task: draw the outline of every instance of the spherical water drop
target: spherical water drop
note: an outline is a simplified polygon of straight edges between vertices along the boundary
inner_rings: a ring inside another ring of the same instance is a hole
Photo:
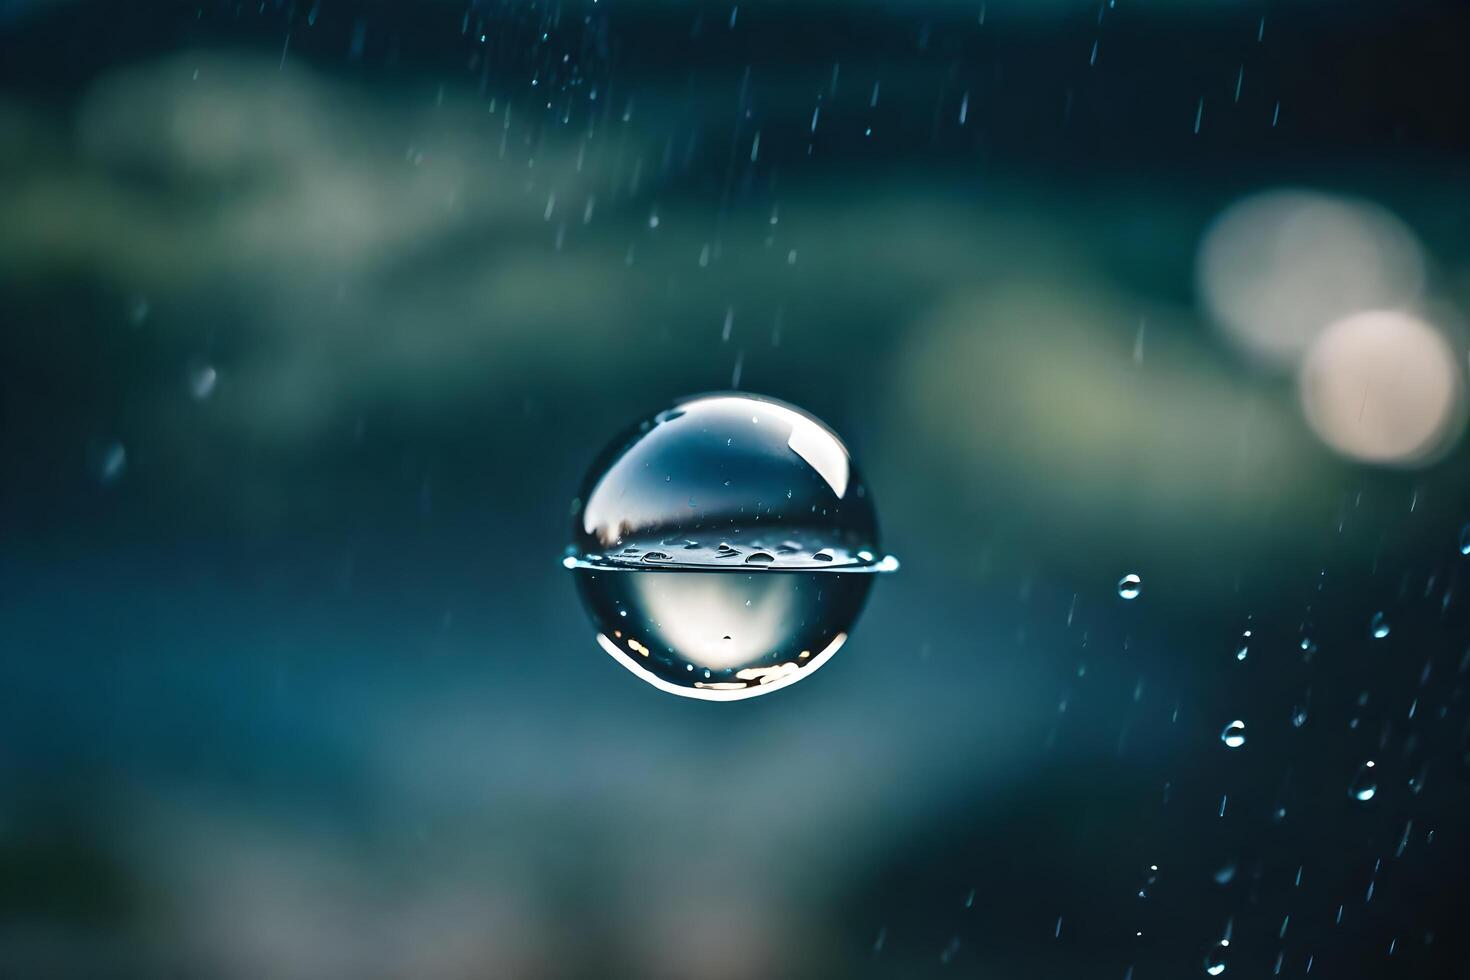
[[[1118,595],[1125,600],[1132,600],[1137,598],[1141,591],[1141,578],[1136,574],[1130,573],[1121,578],[1118,584]]]
[[[1360,769],[1349,788],[1349,795],[1354,799],[1361,802],[1367,802],[1375,797],[1377,790],[1377,785],[1375,769],[1375,763],[1369,759]]]
[[[1462,556],[1470,556],[1470,523],[1468,523],[1461,528],[1459,540],[1459,551]]]
[[[1245,723],[1239,719],[1231,721],[1222,731],[1220,738],[1227,748],[1235,749],[1243,746],[1246,742],[1245,731]]]
[[[866,599],[876,572],[892,571],[898,563],[879,552],[874,506],[845,446],[825,424],[790,404],[742,392],[691,397],[633,427],[612,443],[589,472],[573,514],[572,570],[603,649],[637,676],[667,692],[710,700],[736,700],[783,687],[814,672],[842,646]]]
[[[1291,723],[1293,727],[1300,728],[1304,726],[1308,718],[1308,709],[1302,705],[1297,705],[1293,707],[1291,715]]]
[[[1387,637],[1390,633],[1390,625],[1385,618],[1385,614],[1381,611],[1374,614],[1370,623],[1371,635],[1376,639],[1381,639]]]

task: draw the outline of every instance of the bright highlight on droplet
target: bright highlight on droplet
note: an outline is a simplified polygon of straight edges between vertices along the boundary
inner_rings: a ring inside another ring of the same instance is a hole
[[[897,561],[879,551],[872,498],[837,435],[814,417],[782,401],[744,394],[717,394],[688,398],[644,421],[613,442],[594,465],[572,509],[573,541],[562,564],[573,571],[582,600],[594,622],[599,645],[631,672],[663,691],[706,700],[738,700],[782,688],[818,670],[842,647],[877,574],[897,569]]]
[[[1370,311],[1350,316],[1330,325],[1316,340],[1302,365],[1299,379],[1301,404],[1309,425],[1325,443],[1347,458],[1373,463],[1412,466],[1432,462],[1458,438],[1465,424],[1464,387],[1452,348],[1440,332],[1416,316],[1392,311]]]
[[[1321,331],[1334,321],[1364,309],[1403,307],[1419,295],[1425,279],[1423,254],[1412,232],[1391,213],[1372,203],[1302,190],[1278,190],[1253,195],[1231,205],[1215,220],[1202,239],[1196,262],[1197,285],[1204,304],[1228,338],[1256,360],[1281,369],[1293,366]]]
[[[1120,579],[1117,587],[1118,595],[1125,600],[1134,600],[1141,594],[1141,578],[1136,574],[1130,573]]]

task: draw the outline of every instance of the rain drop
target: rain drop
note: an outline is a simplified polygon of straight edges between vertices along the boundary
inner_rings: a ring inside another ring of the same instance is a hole
[[[190,366],[186,374],[186,383],[191,397],[198,401],[207,400],[214,393],[218,380],[218,372],[213,366],[206,363],[198,363]]]
[[[1375,797],[1377,790],[1377,785],[1374,761],[1370,760],[1365,762],[1350,785],[1349,794],[1352,798],[1360,802],[1367,802]]]
[[[1126,600],[1136,599],[1141,593],[1141,578],[1137,574],[1129,573],[1119,580],[1117,590],[1120,597]]]
[[[1390,625],[1387,621],[1383,612],[1381,611],[1374,614],[1370,623],[1371,635],[1376,639],[1381,639],[1387,637],[1390,633]]]
[[[124,445],[118,441],[112,441],[104,446],[97,461],[97,473],[99,481],[104,485],[110,485],[116,483],[124,474],[127,464],[127,451]]]
[[[1222,730],[1220,738],[1226,747],[1233,749],[1244,746],[1246,741],[1245,730],[1245,723],[1238,719],[1232,721]]]
[[[1210,976],[1220,976],[1226,972],[1226,956],[1229,946],[1229,940],[1220,940],[1207,954],[1204,960],[1204,972]]]

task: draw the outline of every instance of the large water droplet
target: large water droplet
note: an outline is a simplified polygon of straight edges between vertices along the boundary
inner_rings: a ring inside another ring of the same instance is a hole
[[[1141,593],[1141,578],[1137,574],[1129,573],[1119,580],[1117,590],[1120,597],[1126,600],[1136,599]]]
[[[1390,625],[1387,621],[1383,612],[1379,610],[1372,618],[1370,624],[1371,635],[1376,639],[1381,639],[1387,637],[1390,633]]]
[[[1222,731],[1220,737],[1225,746],[1232,749],[1241,747],[1246,743],[1245,728],[1245,722],[1237,719],[1228,723]]]
[[[879,556],[874,508],[845,447],[821,421],[785,403],[743,393],[692,397],[628,430],[595,463],[578,498],[586,502],[574,515],[571,568],[603,649],[640,678],[670,693],[713,700],[734,700],[777,689],[815,671],[842,646],[863,605],[876,573],[894,570],[898,562]],[[669,542],[687,542],[670,554]]]
[[[1354,799],[1361,802],[1367,802],[1375,797],[1377,790],[1377,780],[1374,761],[1370,760],[1363,764],[1349,787],[1349,795]]]

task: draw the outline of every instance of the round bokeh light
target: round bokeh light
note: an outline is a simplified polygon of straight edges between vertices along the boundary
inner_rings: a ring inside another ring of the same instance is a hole
[[[1423,289],[1425,275],[1422,251],[1413,233],[1389,211],[1369,202],[1298,190],[1277,190],[1257,194],[1234,203],[1219,215],[1204,235],[1197,255],[1196,274],[1200,296],[1214,320],[1232,343],[1261,364],[1284,369],[1293,368],[1321,331],[1344,317],[1363,310],[1399,308],[1414,301]]]
[[[1308,353],[1300,371],[1300,399],[1306,419],[1318,436],[1337,452],[1351,459],[1380,464],[1414,466],[1433,461],[1459,437],[1465,423],[1464,388],[1454,352],[1442,333],[1418,317],[1398,311],[1368,311],[1342,318],[1322,332]]]

